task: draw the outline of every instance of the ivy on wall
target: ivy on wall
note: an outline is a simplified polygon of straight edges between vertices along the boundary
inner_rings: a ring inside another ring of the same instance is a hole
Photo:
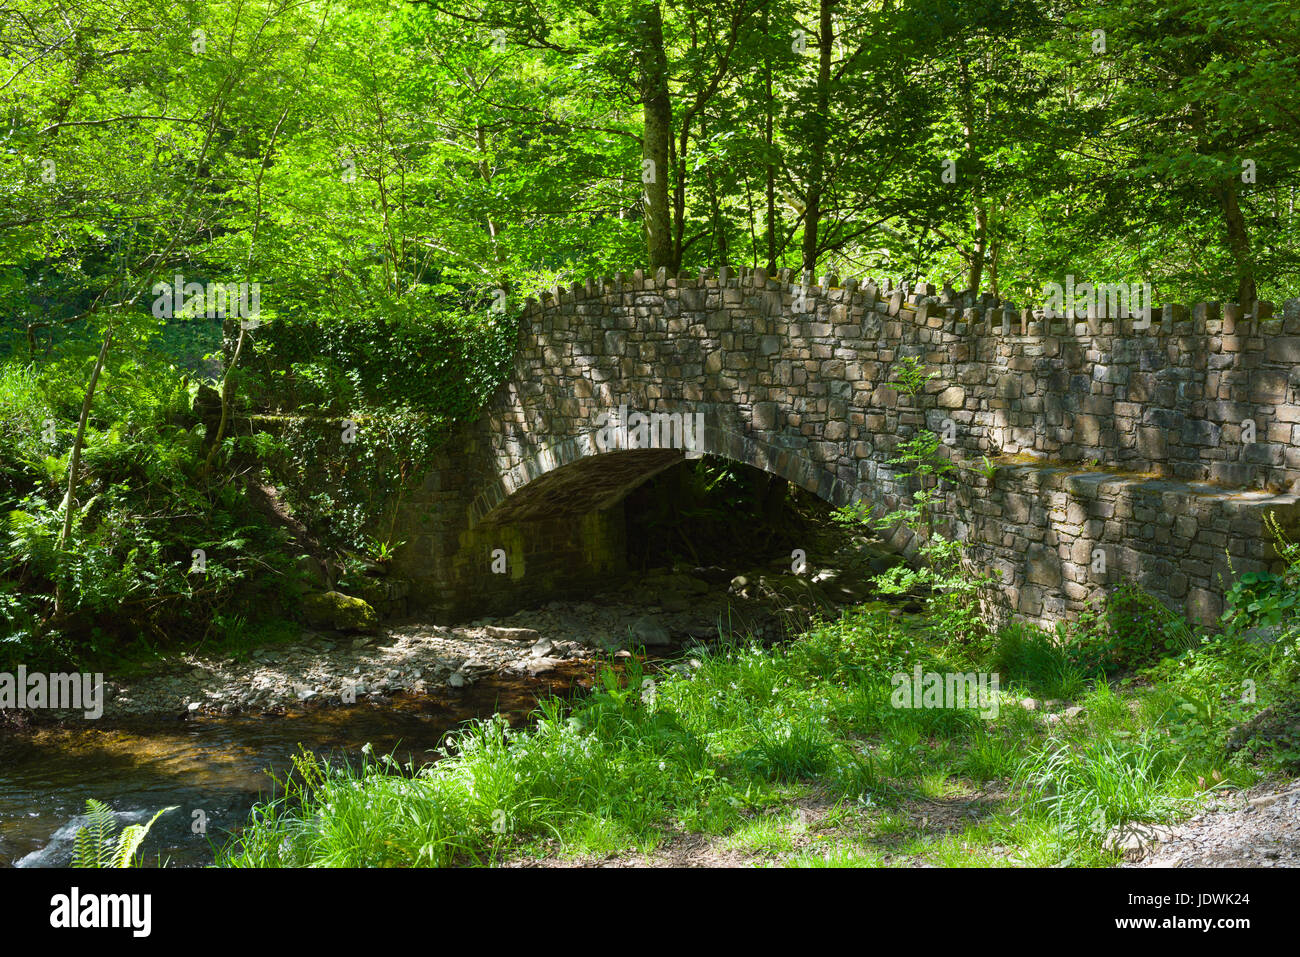
[[[254,407],[286,415],[277,431],[280,438],[267,462],[292,507],[322,540],[334,548],[365,549],[368,531],[395,502],[408,482],[418,480],[458,424],[473,419],[508,372],[515,352],[519,312],[477,314],[451,310],[429,299],[410,295],[325,321],[280,320],[260,330],[244,381]]]

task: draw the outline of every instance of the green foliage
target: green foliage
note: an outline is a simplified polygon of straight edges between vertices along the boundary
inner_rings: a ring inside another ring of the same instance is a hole
[[[89,818],[88,825],[77,828],[71,866],[79,868],[130,868],[136,866],[137,854],[153,825],[163,815],[178,808],[174,806],[161,809],[144,825],[129,825],[118,834],[116,817],[109,806],[95,799],[87,799],[86,812]]]
[[[1293,583],[1288,582],[1285,577],[1267,572],[1247,572],[1239,576],[1225,595],[1226,610],[1224,614],[1224,621],[1238,627],[1264,626],[1268,627],[1280,625],[1284,619],[1295,615],[1295,607],[1300,594]]]
[[[394,505],[405,483],[424,472],[455,424],[473,417],[502,380],[513,356],[519,318],[449,311],[426,291],[414,291],[400,300],[384,299],[359,312],[304,321],[282,319],[259,330],[248,369],[242,377],[253,401],[262,407],[292,412],[266,460],[294,509],[324,540],[338,548],[364,550],[374,521]],[[347,421],[357,424],[353,442],[343,440]]]
[[[1102,672],[1109,674],[1149,665],[1162,656],[1179,654],[1196,644],[1200,639],[1186,621],[1166,607],[1161,601],[1130,582],[1123,582],[1107,595],[1100,609],[1091,609],[1080,615],[1075,624],[1070,650],[1073,661],[1087,674]]]
[[[231,438],[219,472],[203,477],[205,427],[188,416],[188,396],[175,369],[158,359],[126,353],[103,374],[104,385],[88,424],[78,507],[68,540],[58,547],[70,428],[55,427],[53,444],[45,441],[45,409],[54,423],[67,423],[68,406],[77,400],[68,383],[78,373],[63,361],[30,366],[7,362],[0,375],[23,386],[4,393],[8,423],[17,423],[1,447],[3,510],[0,526],[0,663],[87,660],[141,640],[202,639],[232,619],[256,609],[264,616],[289,599],[295,583],[290,555],[277,552],[285,537],[248,503],[241,477],[248,467],[249,440]],[[203,550],[202,572],[196,567],[195,550]],[[56,594],[65,599],[56,614]]]
[[[926,371],[924,359],[914,356],[904,356],[899,359],[894,369],[894,379],[890,382],[890,386],[899,392],[914,398],[922,392],[926,382],[936,377],[936,373]]]
[[[967,564],[964,544],[939,532],[945,495],[940,482],[957,467],[944,451],[938,434],[920,429],[896,446],[896,455],[889,460],[899,481],[912,489],[910,496],[888,513],[872,517],[870,508],[858,501],[837,510],[833,518],[841,525],[867,524],[882,534],[892,535],[901,527],[911,532],[916,542],[917,566],[897,565],[872,579],[881,595],[924,595],[928,611],[939,629],[961,645],[984,639],[986,632],[981,615],[980,596],[994,576],[975,572]],[[928,381],[938,374],[925,371],[923,359],[903,356],[896,365],[892,386],[915,401]]]
[[[1195,788],[1195,783],[1184,770],[1184,759],[1178,750],[1157,736],[1143,734],[1133,738],[1104,738],[1074,744],[1053,740],[1025,758],[1017,772],[1016,783],[1027,790],[1027,807],[1044,815],[1072,837],[1098,839],[1116,825],[1131,821],[1167,824],[1179,816]]]
[[[1062,635],[1053,635],[1029,625],[1013,624],[1001,629],[996,636],[991,659],[991,669],[1000,675],[1004,687],[1012,682],[1020,683],[1029,691],[1044,698],[1074,700],[1085,687],[1086,672],[1076,664],[1067,644],[1062,641]]]
[[[487,861],[538,840],[553,839],[569,850],[651,845],[662,828],[675,821],[692,830],[726,831],[741,825],[749,812],[774,800],[770,788],[810,780],[855,798],[881,785],[870,759],[857,753],[841,735],[825,689],[842,680],[855,687],[888,687],[884,670],[903,666],[910,644],[900,630],[876,635],[886,620],[860,616],[822,627],[784,654],[756,646],[730,645],[705,659],[688,679],[662,675],[650,680],[633,658],[622,674],[606,668],[594,693],[574,703],[543,702],[527,730],[512,729],[501,717],[470,723],[446,744],[441,761],[419,772],[383,758],[356,768],[323,765],[305,756],[280,798],[256,810],[253,825],[224,851],[219,863],[238,866],[441,864]],[[888,699],[872,691],[873,709]],[[823,667],[831,677],[814,676]]]
[[[788,651],[790,665],[795,674],[809,678],[818,677],[831,681],[886,686],[891,675],[908,670],[924,651],[918,630],[891,616],[883,608],[861,607],[846,610],[834,621],[815,621],[812,626]]]
[[[950,672],[948,636],[900,620],[883,608],[864,607],[811,627],[806,634],[773,649],[732,639],[698,655],[699,664],[650,676],[632,659],[621,673],[608,667],[591,695],[569,703],[545,699],[525,728],[512,728],[501,716],[469,723],[449,739],[437,763],[419,770],[371,755],[357,768],[303,756],[280,797],[256,808],[249,825],[218,856],[225,866],[352,866],[486,864],[507,857],[648,850],[679,829],[725,836],[730,846],[765,855],[794,854],[797,845],[786,823],[791,795],[813,792],[837,803],[836,819],[852,817],[851,808],[874,808],[871,829],[897,855],[895,837],[915,833],[906,816],[883,809],[919,797],[960,792],[967,782],[996,782],[1007,797],[989,822],[970,822],[960,836],[961,844],[1015,844],[1028,864],[1114,864],[1100,841],[1118,823],[1175,821],[1194,808],[1196,795],[1230,781],[1250,782],[1256,757],[1277,761],[1272,751],[1228,753],[1231,729],[1266,703],[1294,696],[1295,656],[1225,636],[1158,663],[1139,689],[1097,681],[1087,691],[1060,638],[1027,628],[1002,631],[989,664],[1040,693],[1078,694],[1082,715],[1050,724],[1039,713],[1007,705],[987,721],[969,709],[898,709],[891,704],[891,676],[921,667]],[[904,853],[956,862],[944,839],[929,835],[910,844]],[[1244,677],[1258,683],[1259,703],[1239,703]],[[874,842],[861,850],[869,858],[885,849]]]

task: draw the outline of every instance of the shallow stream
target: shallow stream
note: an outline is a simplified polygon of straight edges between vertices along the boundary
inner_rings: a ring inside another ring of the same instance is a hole
[[[67,866],[77,827],[84,823],[85,800],[93,797],[111,806],[123,825],[149,819],[162,807],[179,806],[156,822],[140,856],[144,865],[201,866],[212,862],[215,849],[246,821],[253,804],[273,791],[271,774],[284,775],[300,746],[338,760],[359,760],[362,747],[369,742],[377,754],[393,753],[400,762],[428,763],[447,732],[465,720],[499,713],[522,722],[539,698],[549,694],[572,695],[591,688],[596,664],[573,660],[541,679],[492,675],[469,687],[426,695],[397,695],[379,704],[307,708],[288,712],[125,722],[78,722],[17,732],[0,731],[0,866],[35,867]]]

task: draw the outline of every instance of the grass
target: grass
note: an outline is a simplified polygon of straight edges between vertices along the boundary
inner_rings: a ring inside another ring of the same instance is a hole
[[[657,855],[686,833],[704,835],[706,845],[755,862],[804,866],[882,866],[924,862],[940,866],[1103,866],[1118,859],[1102,845],[1107,830],[1128,821],[1171,823],[1192,812],[1207,780],[1247,783],[1259,772],[1252,758],[1230,758],[1222,745],[1240,708],[1183,708],[1187,694],[1217,695],[1251,673],[1266,697],[1295,693],[1295,657],[1213,640],[1136,678],[1084,678],[1051,636],[1015,628],[993,641],[985,667],[1004,667],[1003,702],[995,718],[950,708],[896,709],[890,705],[890,677],[921,661],[927,670],[970,670],[961,650],[950,654],[939,637],[877,609],[858,609],[773,649],[738,641],[704,655],[694,672],[646,675],[632,659],[621,674],[607,667],[598,690],[578,701],[545,700],[527,728],[513,729],[500,717],[469,723],[446,739],[439,761],[418,770],[370,753],[356,765],[329,765],[303,754],[276,799],[256,808],[252,820],[217,856],[225,866],[431,866],[487,864],[531,858]],[[1070,719],[1014,705],[1027,694],[1056,695],[1085,709]]]
[[[1067,648],[1054,636],[1027,626],[1014,625],[1003,631],[993,656],[992,670],[1039,696],[1050,699],[1073,699],[1083,692],[1087,684],[1087,676],[1072,660]]]
[[[1073,838],[1103,837],[1112,827],[1127,822],[1166,822],[1177,818],[1194,796],[1197,781],[1185,768],[1186,758],[1157,734],[1148,731],[1135,738],[1106,737],[1074,743],[1050,740],[1027,757],[1017,772],[1016,784],[1027,792],[1026,807],[1039,812]]]

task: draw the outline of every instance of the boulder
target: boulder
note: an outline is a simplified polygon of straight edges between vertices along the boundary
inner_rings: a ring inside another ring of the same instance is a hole
[[[309,623],[315,627],[328,628],[340,631],[350,631],[368,633],[376,631],[379,616],[366,601],[336,591],[308,594],[303,600],[304,615]]]
[[[649,647],[671,645],[671,636],[667,628],[660,622],[649,616],[645,616],[637,620],[630,628],[633,642]]]

